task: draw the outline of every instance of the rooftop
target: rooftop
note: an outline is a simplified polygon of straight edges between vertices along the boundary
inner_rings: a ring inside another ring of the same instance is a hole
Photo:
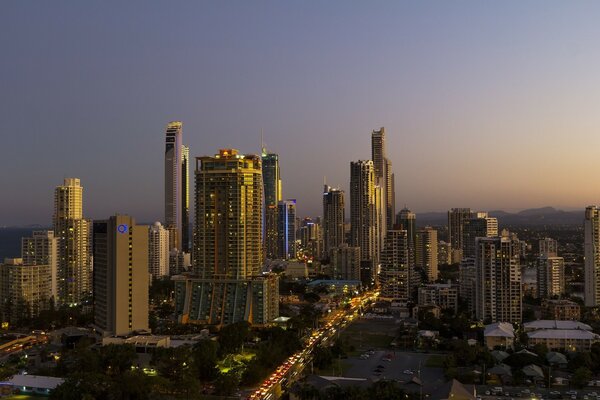
[[[29,375],[15,375],[6,382],[14,386],[29,387],[41,389],[54,389],[65,381],[61,378],[47,376]]]
[[[484,336],[486,337],[490,336],[491,337],[509,337],[514,338],[515,334],[514,333],[514,328],[512,324],[507,322],[497,322],[492,324],[485,326]]]
[[[529,338],[542,339],[569,339],[592,340],[600,340],[600,336],[592,332],[587,330],[577,329],[542,329],[531,332],[528,332],[527,334]]]
[[[528,322],[523,324],[524,329],[527,331],[539,329],[548,329],[571,330],[576,329],[590,331],[593,329],[588,325],[578,321],[556,320],[538,320],[536,321]]]

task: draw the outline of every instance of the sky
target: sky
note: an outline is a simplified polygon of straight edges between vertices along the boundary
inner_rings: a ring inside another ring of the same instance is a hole
[[[600,202],[600,187],[597,183],[600,166],[600,54],[598,50],[600,3],[588,1],[309,1],[6,1],[0,2],[0,129],[2,133],[0,225],[50,224],[53,209],[53,189],[67,177],[80,177],[84,188],[84,214],[91,218],[105,218],[116,213],[129,213],[144,223],[163,219],[164,129],[169,120],[184,121],[184,140],[193,156],[213,155],[220,148],[237,148],[243,153],[259,153],[261,129],[268,149],[280,155],[284,198],[296,198],[299,216],[321,215],[323,182],[348,189],[350,161],[370,158],[370,131],[386,127],[388,155],[395,171],[397,209],[405,205],[417,212],[446,210],[452,207],[513,210],[545,206],[572,210]]]

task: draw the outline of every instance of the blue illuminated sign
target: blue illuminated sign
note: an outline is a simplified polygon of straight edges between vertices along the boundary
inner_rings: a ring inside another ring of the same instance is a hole
[[[119,233],[123,234],[128,232],[128,225],[126,224],[120,224],[122,225],[118,225],[117,230]]]

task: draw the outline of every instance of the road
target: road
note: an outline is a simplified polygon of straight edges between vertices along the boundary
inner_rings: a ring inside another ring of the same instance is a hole
[[[334,338],[338,331],[344,328],[350,321],[356,317],[357,312],[369,302],[376,300],[379,293],[370,291],[363,294],[352,299],[349,307],[345,309],[338,309],[327,318],[324,326],[313,331],[304,348],[291,356],[281,365],[263,382],[261,386],[247,397],[248,400],[276,400],[281,396],[285,389],[291,386],[301,375],[306,366],[310,363],[314,349],[319,346],[328,344]]]

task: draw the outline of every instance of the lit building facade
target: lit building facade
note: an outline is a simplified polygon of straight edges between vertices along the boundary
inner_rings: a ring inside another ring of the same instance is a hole
[[[165,225],[170,232],[170,248],[176,248],[180,251],[189,252],[189,148],[183,145],[182,132],[182,122],[178,121],[173,121],[168,124],[166,128],[165,147],[165,188],[164,192],[165,196]]]
[[[593,206],[588,206],[585,211],[584,230],[584,296],[585,306],[592,307],[600,305],[600,208]]]
[[[406,230],[389,230],[386,236],[384,247],[381,255],[380,292],[380,298],[385,299],[406,302],[411,298],[410,271],[408,261],[408,239]]]
[[[361,277],[360,263],[361,259],[359,247],[350,247],[344,244],[341,245],[341,246],[331,249],[330,254],[331,265],[333,266],[333,271],[334,279],[341,280],[351,280],[360,281]]]
[[[159,279],[169,275],[170,258],[169,241],[169,231],[162,226],[160,222],[156,222],[151,226],[149,227],[148,248],[148,270],[153,279]],[[177,252],[177,254],[184,254],[181,252]]]
[[[431,227],[426,227],[417,231],[416,246],[416,267],[424,271],[426,277],[429,282],[435,282],[438,278],[438,251],[437,247],[438,243],[437,236],[437,231]]]
[[[33,231],[32,236],[22,238],[21,255],[24,265],[47,265],[49,268],[49,276],[50,292],[44,294],[45,297],[52,298],[55,303],[58,299],[58,240],[55,236],[53,231]]]
[[[296,258],[296,252],[297,248],[296,241],[296,200],[290,199],[291,200],[280,201],[278,205],[278,258],[287,260]]]
[[[103,336],[126,335],[136,331],[148,331],[149,282],[148,263],[148,226],[137,225],[132,217],[125,215],[117,215],[102,221],[93,222],[94,287],[94,326]]]
[[[262,162],[262,171],[264,188],[265,210],[265,244],[266,257],[269,259],[275,259],[278,255],[278,205],[282,198],[282,190],[279,161],[279,155],[267,152],[266,148],[263,147],[261,156]]]
[[[463,233],[465,222],[471,218],[473,213],[470,208],[452,208],[448,213],[448,229],[449,241],[452,251],[451,259],[452,257],[452,263],[457,263],[462,260],[463,240]]]
[[[326,257],[329,256],[331,249],[341,246],[345,241],[345,232],[344,228],[345,218],[345,214],[344,191],[325,185],[323,196],[323,231],[324,253]]]

